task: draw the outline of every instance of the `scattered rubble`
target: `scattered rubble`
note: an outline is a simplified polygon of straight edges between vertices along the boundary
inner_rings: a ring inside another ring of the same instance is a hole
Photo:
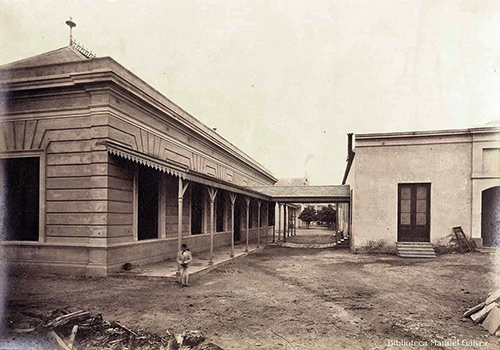
[[[486,329],[490,334],[495,335],[500,337],[500,289],[490,294],[489,294],[488,298],[483,302],[473,307],[466,311],[463,315],[464,318],[470,317],[473,321],[473,322],[477,324],[481,323],[482,327]]]
[[[82,310],[71,312],[66,309],[52,311],[49,316],[29,314],[30,322],[25,322],[18,325],[23,327],[11,329],[16,335],[34,335],[44,337],[53,344],[54,349],[70,350],[79,349],[118,349],[122,350],[129,349],[159,349],[170,350],[187,349],[210,350],[224,350],[213,343],[204,343],[206,339],[200,331],[187,331],[175,336],[168,331],[162,336],[142,331],[130,329],[116,321],[110,322],[104,320],[101,314],[93,315],[89,311]]]

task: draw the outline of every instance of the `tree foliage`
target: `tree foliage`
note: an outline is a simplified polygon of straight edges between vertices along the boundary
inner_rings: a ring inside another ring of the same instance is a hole
[[[328,227],[335,227],[336,223],[336,211],[334,207],[330,204],[327,206],[323,206],[319,212],[318,210],[317,216],[318,220],[327,224]]]
[[[310,224],[310,222],[318,220],[317,219],[317,214],[315,209],[311,206],[309,206],[304,209],[298,217],[301,221],[306,222],[307,228],[309,228]]]

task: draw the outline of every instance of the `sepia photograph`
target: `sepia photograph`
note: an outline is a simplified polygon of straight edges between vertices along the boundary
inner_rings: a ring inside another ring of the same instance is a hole
[[[0,349],[13,350],[340,350],[459,349],[495,350],[500,348],[500,0],[143,0],[0,0]]]

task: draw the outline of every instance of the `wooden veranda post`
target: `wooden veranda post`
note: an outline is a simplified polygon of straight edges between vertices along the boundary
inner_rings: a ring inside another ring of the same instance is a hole
[[[249,220],[250,204],[251,198],[247,197],[245,197],[246,207],[246,245],[245,252],[248,252],[249,250]]]
[[[213,188],[211,187],[207,187],[208,193],[209,193],[210,205],[210,226],[211,224],[210,231],[210,256],[209,265],[213,265],[213,245],[214,225],[214,204],[218,189]]]
[[[231,250],[230,257],[234,257],[234,217],[235,203],[237,195],[238,194],[232,193],[230,193],[231,209]]]
[[[274,243],[275,242],[276,230],[276,226],[275,213],[273,217],[272,215],[273,219],[274,217],[273,228],[273,238],[272,242]],[[276,202],[274,205],[274,212],[275,212],[276,206]],[[268,208],[268,214],[269,216],[269,212],[270,208]]]
[[[338,235],[339,232],[338,227],[338,222],[339,224],[338,219],[339,215],[338,214],[339,204],[337,201],[335,204],[335,209],[336,217],[335,219],[336,223],[335,221],[336,234]]]
[[[269,225],[269,202],[266,202],[265,209],[264,213],[265,212],[266,213],[264,223],[265,223],[264,228],[265,226],[265,245],[266,247],[268,243]]]
[[[189,181],[184,184],[183,185],[183,180],[180,176],[179,178],[178,185],[178,251],[182,250],[181,249],[182,241],[182,225],[183,197],[189,185]]]
[[[293,226],[293,235],[296,236],[297,219],[297,209],[294,209]]]
[[[278,241],[279,241],[281,233],[281,205],[278,201],[278,215],[279,213],[278,218]]]
[[[287,206],[285,203],[283,206],[283,226],[284,224],[283,231],[283,238],[284,244],[286,241],[286,223],[287,209],[286,211]]]
[[[261,207],[261,202],[259,199],[257,202],[258,207],[258,211],[257,226],[258,227],[257,230],[258,233],[257,234],[258,237],[257,242],[257,248],[261,247],[260,246],[261,227],[261,221],[260,223],[261,215],[260,209]]]

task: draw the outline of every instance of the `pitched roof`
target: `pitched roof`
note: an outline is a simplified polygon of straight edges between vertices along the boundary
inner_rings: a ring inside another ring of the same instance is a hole
[[[275,186],[301,186],[308,185],[309,183],[307,178],[280,178],[275,184]]]
[[[73,62],[79,61],[88,60],[88,58],[71,46],[66,46],[61,48],[47,52],[37,55],[13,62],[0,66],[1,69],[6,69],[23,68],[30,67],[41,66],[60,63]]]
[[[350,187],[347,185],[330,185],[326,186],[246,186],[248,188],[266,195],[272,197],[273,200],[282,202],[303,203],[318,203],[337,202],[335,201],[344,202],[349,201],[350,197]]]
[[[124,87],[146,103],[152,105],[165,115],[179,122],[184,126],[238,159],[247,166],[251,167],[264,177],[254,183],[275,183],[277,180],[271,172],[259,163],[216,132],[173,102],[136,75],[109,57],[87,58],[93,54],[86,55],[87,49],[77,46],[68,46],[0,66],[0,92],[9,91],[21,91],[27,88],[34,89],[39,88],[67,86],[69,77],[71,77],[71,84],[84,84],[88,82],[87,75],[91,75],[94,83],[111,81]]]

